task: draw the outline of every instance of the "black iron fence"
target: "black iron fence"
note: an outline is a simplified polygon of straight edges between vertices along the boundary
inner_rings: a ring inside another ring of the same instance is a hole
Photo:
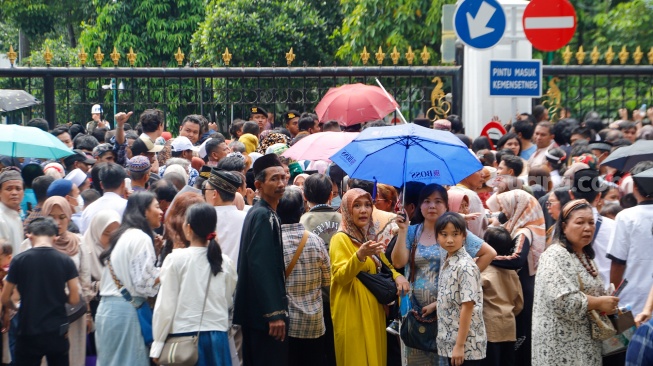
[[[349,83],[375,84],[376,77],[397,101],[405,117],[410,120],[427,113],[430,119],[460,112],[462,97],[462,68],[455,66],[419,66],[387,67],[318,67],[202,68],[190,67],[168,68],[20,67],[0,69],[0,88],[25,89],[44,103],[33,107],[24,115],[16,113],[8,115],[11,122],[19,122],[21,118],[44,117],[52,124],[71,122],[83,123],[90,120],[92,104],[102,104],[105,116],[111,121],[114,105],[114,91],[111,87],[113,78],[117,92],[115,105],[118,111],[133,111],[137,114],[148,108],[159,108],[165,112],[168,129],[173,129],[186,114],[200,114],[217,123],[222,131],[226,131],[230,122],[236,118],[247,118],[249,106],[260,106],[275,114],[277,126],[281,124],[280,115],[287,110],[312,111],[329,88]]]
[[[649,107],[653,106],[653,66],[647,65],[613,65],[609,66],[599,65],[572,65],[570,66],[544,66],[545,88],[546,95],[540,100],[552,111],[558,111],[562,108],[568,108],[574,117],[581,118],[589,111],[597,111],[604,119],[620,119],[618,111],[621,108],[626,108],[631,112],[645,104]]]
[[[71,122],[83,123],[89,120],[92,104],[102,104],[108,120],[113,113],[114,101],[111,86],[114,78],[117,92],[116,106],[119,111],[133,110],[137,114],[148,108],[159,108],[165,112],[168,129],[175,129],[180,120],[187,114],[200,114],[217,123],[222,131],[227,131],[230,122],[236,118],[249,118],[249,106],[260,106],[275,114],[277,125],[281,125],[281,114],[287,110],[312,111],[329,88],[348,83],[375,84],[376,77],[395,98],[406,118],[410,120],[426,114],[430,119],[441,118],[448,114],[462,114],[462,68],[458,66],[424,66],[366,67],[271,67],[241,68],[237,67],[207,68],[184,67],[172,68],[20,67],[0,69],[0,88],[24,89],[41,100],[41,104],[26,110],[6,113],[10,123],[19,123],[34,117],[44,117],[52,124]],[[645,65],[630,66],[624,65],[580,65],[558,66],[544,66],[544,97],[533,104],[544,103],[555,114],[562,108],[568,108],[576,118],[590,111],[596,111],[605,118],[618,119],[619,108],[638,109],[643,103],[653,107],[653,66]]]

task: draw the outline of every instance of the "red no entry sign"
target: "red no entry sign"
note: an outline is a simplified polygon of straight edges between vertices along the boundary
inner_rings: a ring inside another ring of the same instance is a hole
[[[536,49],[543,51],[554,51],[563,47],[572,39],[576,29],[576,13],[571,3],[567,0],[532,0],[525,9],[523,17],[523,26],[526,37]]]

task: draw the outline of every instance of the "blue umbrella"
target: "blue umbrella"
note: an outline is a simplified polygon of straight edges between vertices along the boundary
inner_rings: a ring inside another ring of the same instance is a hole
[[[398,187],[409,181],[418,181],[426,184],[435,183],[442,185],[454,185],[473,173],[482,169],[482,165],[462,141],[450,132],[428,129],[412,123],[387,127],[374,127],[365,129],[357,138],[333,155],[330,159],[344,170],[350,177],[372,181],[376,181]]]
[[[74,154],[74,152],[53,135],[38,128],[18,125],[0,125],[0,155],[15,157],[24,157],[50,159],[58,159]]]

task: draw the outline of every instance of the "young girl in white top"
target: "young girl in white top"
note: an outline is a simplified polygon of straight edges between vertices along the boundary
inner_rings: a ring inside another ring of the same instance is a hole
[[[466,236],[466,221],[459,213],[447,212],[437,220],[435,227],[438,243],[447,253],[446,259],[442,259],[442,266],[440,271],[437,304],[438,328],[437,342],[438,354],[449,359],[450,365],[454,366],[467,365],[480,365],[482,359],[486,358],[486,332],[482,314],[483,298],[480,274],[479,268],[463,246]]]
[[[196,203],[187,210],[183,231],[186,238],[190,239],[190,248],[175,249],[164,260],[160,274],[161,285],[154,310],[153,321],[153,331],[154,341],[149,355],[158,363],[166,339],[170,336],[180,336],[193,335],[200,331],[198,346],[199,359],[196,365],[232,366],[231,355],[228,342],[229,318],[229,309],[233,303],[233,296],[236,288],[237,274],[235,267],[227,255],[223,255],[219,245],[216,241],[214,229],[217,223],[217,215],[214,207],[205,203]]]

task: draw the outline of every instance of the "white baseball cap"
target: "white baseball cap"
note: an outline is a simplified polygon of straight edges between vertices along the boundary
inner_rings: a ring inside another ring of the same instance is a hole
[[[92,106],[91,114],[102,114],[103,112],[102,107],[98,104],[96,104]]]
[[[172,141],[171,146],[171,151],[174,152],[181,152],[189,150],[195,151],[199,151],[199,147],[195,147],[186,136],[179,136]]]

